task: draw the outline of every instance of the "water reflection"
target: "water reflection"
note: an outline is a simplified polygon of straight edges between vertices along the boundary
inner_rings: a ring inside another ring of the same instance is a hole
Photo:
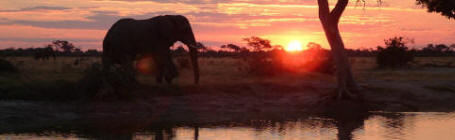
[[[345,110],[339,110],[345,112],[341,114],[337,113],[299,118],[294,118],[287,120],[253,120],[242,122],[202,123],[198,124],[178,123],[171,123],[149,124],[138,121],[128,123],[114,124],[106,124],[102,123],[92,124],[87,124],[79,126],[57,126],[50,128],[33,128],[33,130],[19,129],[1,130],[0,139],[37,139],[41,138],[48,139],[70,139],[75,138],[103,140],[118,139],[126,140],[139,139],[170,140],[201,140],[212,139],[225,140],[242,139],[246,140],[267,139],[281,139],[285,140],[302,139],[339,139],[343,140],[358,139],[441,139],[455,139],[455,113],[385,113],[381,112],[377,113],[356,113]]]

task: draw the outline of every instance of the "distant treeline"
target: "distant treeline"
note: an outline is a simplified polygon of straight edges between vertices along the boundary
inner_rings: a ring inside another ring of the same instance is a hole
[[[450,45],[450,46],[443,44],[428,44],[427,46],[421,49],[410,49],[408,50],[413,56],[418,57],[440,57],[451,56],[455,56],[455,44]],[[360,57],[366,56],[365,57],[373,56],[377,56],[380,51],[386,49],[383,47],[379,46],[375,49],[346,49],[347,54],[350,56],[357,57],[355,56]]]
[[[233,44],[222,45],[219,50],[215,50],[205,47],[202,43],[198,43],[201,48],[200,53],[200,57],[234,57],[257,56],[270,56],[279,52],[284,52],[283,47],[278,45],[274,46],[270,45],[270,41],[268,40],[257,37],[244,38],[248,47],[243,47]],[[0,50],[0,56],[33,56],[38,59],[46,59],[58,56],[101,56],[102,52],[95,49],[91,49],[84,51],[76,47],[70,42],[62,40],[56,40],[44,47],[38,48],[9,48]],[[449,46],[444,44],[428,44],[427,46],[421,49],[412,49],[406,48],[413,56],[420,57],[436,57],[455,56],[455,43]],[[386,48],[379,46],[375,49],[346,49],[347,55],[351,57],[376,57],[380,51]],[[307,49],[299,53],[309,53],[315,50],[323,51],[329,53],[330,51],[321,47],[319,44],[314,43],[310,43],[307,45]],[[179,46],[171,51],[173,56],[185,55],[188,53],[183,46]]]
[[[251,50],[244,47],[240,47],[236,45],[232,44],[222,45],[221,48],[227,48],[225,49],[216,50],[208,49],[203,49],[200,55],[204,57],[240,57],[244,56],[265,55],[270,55],[275,53],[284,51],[283,49],[277,48],[269,50],[249,51]],[[428,46],[421,49],[412,49],[406,50],[416,57],[440,57],[455,56],[455,44],[448,46],[444,44],[429,44]],[[376,49],[346,49],[347,55],[351,57],[374,57],[378,55],[378,53],[385,49],[385,47],[378,46]],[[308,49],[299,53],[307,53],[312,52],[316,50],[324,51],[328,53],[331,52],[327,49],[325,49],[314,43],[310,43],[307,47]],[[177,48],[179,49],[174,50],[174,54],[179,55],[183,53],[188,53],[181,47]],[[224,46],[231,46],[229,47],[222,47]]]
[[[42,52],[47,48],[24,48],[26,49],[20,48],[17,49],[13,48],[6,48],[8,49],[4,49],[0,50],[0,55],[3,56],[34,56]],[[91,49],[84,51],[77,49],[76,51],[70,52],[54,51],[54,55],[57,56],[100,56],[102,55],[102,51],[99,51],[95,49]]]
[[[26,48],[9,48],[0,50],[0,56],[33,56],[37,59],[48,59],[54,57],[54,58],[58,56],[101,56],[103,52],[93,49],[88,49],[90,50],[83,51],[79,48],[76,47],[71,43],[67,41],[63,40],[56,40],[51,43],[43,47],[34,48],[36,47]]]

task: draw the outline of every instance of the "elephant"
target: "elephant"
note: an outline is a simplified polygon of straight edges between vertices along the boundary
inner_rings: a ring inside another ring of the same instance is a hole
[[[170,48],[175,42],[179,41],[186,45],[189,49],[191,62],[193,67],[194,77],[194,82],[197,84],[199,80],[198,51],[198,47],[190,24],[188,19],[181,15],[164,15],[162,16],[158,16],[148,19],[138,20],[130,18],[121,19],[114,23],[107,33],[103,41],[103,51],[102,62],[105,67],[108,67],[114,65],[119,65],[128,69],[135,70],[133,66],[134,61],[143,56],[150,56],[153,58],[155,66],[157,70],[157,82],[161,82],[164,76],[169,83],[178,75],[175,65],[172,60],[170,52]]]

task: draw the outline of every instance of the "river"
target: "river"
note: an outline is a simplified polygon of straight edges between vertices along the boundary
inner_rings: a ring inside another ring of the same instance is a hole
[[[128,139],[183,140],[264,140],[268,139],[281,140],[298,140],[303,139],[307,140],[320,139],[334,140],[338,139],[373,140],[429,140],[433,139],[442,140],[455,140],[455,113],[419,112],[403,112],[399,113],[377,112],[371,112],[366,116],[360,117],[361,119],[356,118],[350,119],[343,119],[319,116],[311,116],[298,119],[282,120],[251,120],[240,122],[222,122],[198,124],[163,124],[155,125],[144,128],[130,128],[135,125],[116,129],[108,128],[102,131],[90,129],[76,129],[72,130],[69,128],[44,128],[35,132],[15,130],[5,133],[0,132],[0,140],[9,139],[111,139]]]

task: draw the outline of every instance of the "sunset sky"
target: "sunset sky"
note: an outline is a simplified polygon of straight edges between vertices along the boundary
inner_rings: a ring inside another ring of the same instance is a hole
[[[102,40],[107,30],[116,20],[125,17],[130,17],[140,19],[150,18],[158,15],[173,14],[180,14],[188,17],[192,25],[197,40],[209,46],[218,46],[228,43],[243,45],[242,38],[252,36],[257,36],[272,40],[272,44],[284,46],[293,41],[297,41],[306,44],[310,42],[316,42],[327,48],[328,46],[318,16],[317,0],[155,0],[151,1],[141,0],[130,1],[122,0],[1,0],[0,5],[0,48],[19,47],[41,47],[55,39],[68,40],[83,49],[101,48]],[[378,45],[383,45],[383,39],[395,36],[405,36],[414,39],[416,43],[409,45],[415,47],[423,46],[429,43],[441,43],[450,44],[455,43],[455,20],[450,20],[435,13],[427,13],[425,9],[415,5],[415,0],[385,0],[379,7],[375,0],[367,0],[367,6],[363,8],[363,4],[351,0],[350,5],[341,19],[340,28],[347,48],[374,48]],[[331,4],[335,4],[335,0],[330,0]]]

